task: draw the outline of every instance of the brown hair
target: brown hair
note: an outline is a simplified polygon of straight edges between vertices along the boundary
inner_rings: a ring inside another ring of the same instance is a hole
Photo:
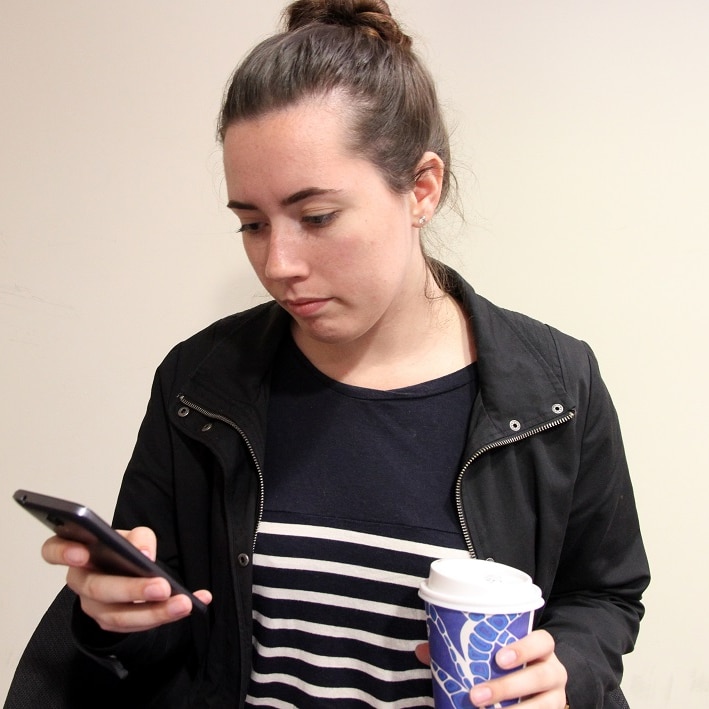
[[[284,11],[285,31],[269,38],[257,45],[234,71],[224,96],[218,127],[218,136],[222,142],[230,124],[289,106],[310,97],[318,97],[333,91],[342,91],[350,101],[351,117],[350,125],[351,147],[354,153],[367,159],[379,169],[392,190],[405,194],[414,185],[418,163],[427,150],[438,154],[445,166],[441,204],[446,200],[451,182],[449,138],[431,76],[411,48],[411,38],[404,33],[383,0],[295,0]]]

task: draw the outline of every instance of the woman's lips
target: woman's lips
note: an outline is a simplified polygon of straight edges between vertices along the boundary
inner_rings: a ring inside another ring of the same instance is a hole
[[[286,300],[282,301],[283,306],[294,316],[307,318],[318,314],[322,309],[331,300],[328,298],[298,298],[300,299]]]

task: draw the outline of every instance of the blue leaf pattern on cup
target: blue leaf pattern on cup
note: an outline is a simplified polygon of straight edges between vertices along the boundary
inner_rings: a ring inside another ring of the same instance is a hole
[[[436,709],[469,709],[473,706],[469,699],[469,692],[473,685],[508,673],[496,664],[494,657],[500,648],[525,636],[529,631],[531,612],[489,615],[459,611],[439,607],[426,603],[432,657],[443,658],[444,662],[436,662],[432,659],[431,667],[434,681],[434,696]],[[501,707],[517,704],[519,700],[510,700],[494,706]]]

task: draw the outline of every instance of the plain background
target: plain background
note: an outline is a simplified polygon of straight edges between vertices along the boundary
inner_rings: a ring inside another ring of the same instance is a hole
[[[709,6],[705,0],[602,0],[594,3],[577,0],[400,0],[392,4],[435,74],[451,125],[465,217],[436,218],[441,257],[461,269],[480,292],[504,306],[525,312],[591,342],[619,411],[654,578],[637,649],[628,659],[624,688],[635,709],[709,706],[706,596],[708,439],[705,411],[708,318]],[[219,317],[263,301],[266,296],[250,272],[227,209],[214,126],[223,87],[238,57],[275,28],[281,0],[182,1],[0,0],[0,285],[2,488],[0,499],[2,594],[0,609],[0,694],[3,698],[26,639],[62,582],[63,572],[39,561],[43,529],[9,499],[20,486],[79,500],[109,516],[146,402],[153,371],[170,346]]]

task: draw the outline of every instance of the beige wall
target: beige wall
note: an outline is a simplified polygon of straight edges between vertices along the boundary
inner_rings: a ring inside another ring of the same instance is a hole
[[[654,576],[638,650],[628,659],[625,688],[634,708],[709,706],[709,673],[701,642],[709,633],[706,613],[688,621],[692,609],[705,607],[708,445],[700,399],[707,399],[707,316],[709,113],[709,5],[703,0],[650,1],[400,0],[392,4],[423,43],[453,124],[467,220],[437,221],[450,250],[442,256],[461,268],[482,293],[506,306],[526,311],[592,343],[621,416]],[[0,0],[0,289],[2,485],[0,523],[3,586],[0,613],[0,698],[33,626],[62,582],[62,573],[38,560],[43,531],[11,502],[13,489],[24,487],[79,499],[108,517],[145,403],[154,367],[173,343],[222,315],[258,302],[264,297],[248,269],[226,209],[213,127],[222,87],[237,57],[274,27],[281,0],[191,2]]]

